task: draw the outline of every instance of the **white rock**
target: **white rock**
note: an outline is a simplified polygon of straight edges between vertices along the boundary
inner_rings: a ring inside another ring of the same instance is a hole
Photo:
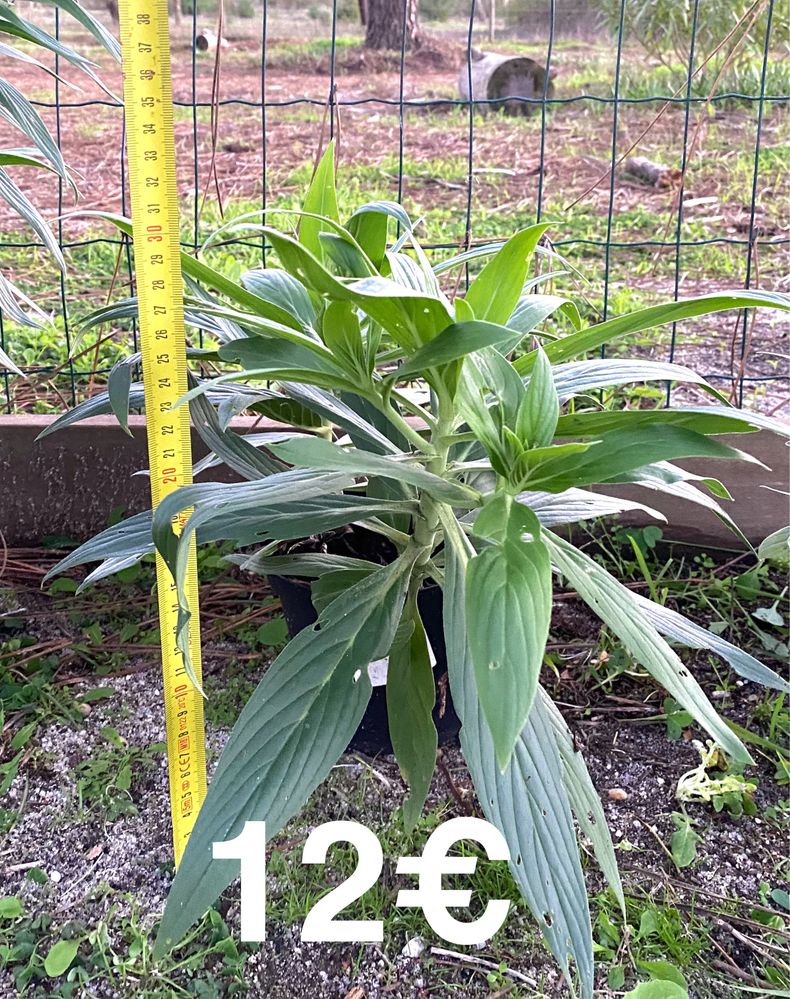
[[[401,952],[404,957],[417,958],[424,952],[426,945],[424,940],[420,937],[416,937],[408,940]]]

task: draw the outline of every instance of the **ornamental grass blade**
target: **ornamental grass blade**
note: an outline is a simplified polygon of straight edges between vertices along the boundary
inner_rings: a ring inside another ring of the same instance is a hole
[[[366,664],[389,649],[399,621],[412,562],[404,556],[347,590],[324,610],[316,625],[299,633],[269,668],[240,715],[220,759],[167,900],[155,947],[155,958],[169,952],[239,873],[234,862],[212,860],[212,844],[238,836],[247,821],[265,821],[267,838],[277,834],[323,780],[346,747],[362,717],[371,692]]]

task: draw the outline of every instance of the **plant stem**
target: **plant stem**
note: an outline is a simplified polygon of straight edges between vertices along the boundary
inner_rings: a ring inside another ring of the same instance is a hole
[[[402,433],[405,438],[419,450],[425,454],[433,454],[433,446],[422,437],[416,429],[412,427],[390,403],[385,403],[375,392],[365,396],[386,419]]]

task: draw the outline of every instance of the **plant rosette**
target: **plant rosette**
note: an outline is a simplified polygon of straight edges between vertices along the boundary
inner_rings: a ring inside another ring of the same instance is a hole
[[[212,863],[212,843],[237,837],[247,820],[265,821],[267,836],[276,835],[326,776],[356,733],[373,693],[367,665],[387,657],[386,707],[392,744],[409,791],[402,811],[408,825],[420,816],[436,760],[435,685],[420,594],[430,580],[440,587],[449,692],[461,723],[460,742],[484,814],[508,841],[512,874],[566,979],[588,998],[593,990],[593,942],[574,817],[622,906],[623,892],[602,806],[564,720],[540,684],[555,576],[566,581],[675,701],[736,765],[751,763],[746,747],[715,709],[673,646],[715,651],[741,676],[781,691],[790,688],[776,673],[722,638],[632,591],[563,536],[568,525],[634,510],[660,518],[649,506],[607,495],[606,487],[627,483],[699,504],[737,530],[723,505],[729,495],[719,481],[694,474],[675,462],[694,458],[754,461],[719,435],[782,428],[775,420],[729,408],[699,374],[676,364],[598,356],[601,346],[671,322],[747,306],[790,309],[790,296],[764,291],[729,291],[652,307],[585,327],[572,300],[541,292],[541,275],[530,276],[532,261],[553,254],[539,243],[547,225],[530,226],[501,244],[475,248],[431,266],[401,205],[369,202],[340,224],[330,146],[315,173],[301,212],[283,213],[293,231],[279,230],[256,217],[230,221],[212,237],[246,234],[266,238],[280,266],[246,272],[239,284],[184,253],[187,323],[212,337],[214,348],[191,351],[196,365],[210,361],[227,370],[210,380],[194,375],[186,398],[195,427],[212,452],[195,471],[224,463],[244,481],[233,483],[202,482],[183,488],[150,511],[116,524],[66,557],[53,572],[98,560],[84,587],[159,549],[183,593],[189,541],[232,540],[241,550],[231,559],[248,571],[309,582],[318,623],[301,628],[267,670],[235,723],[171,889],[158,937],[159,953],[175,945],[232,881],[233,865]],[[690,383],[713,397],[711,406],[634,409],[604,408],[595,390],[648,381]],[[143,396],[124,361],[111,374],[108,390],[60,418],[47,432],[100,412],[116,412],[123,426]],[[287,428],[241,436],[230,429],[231,418],[245,411],[276,419]],[[378,541],[372,553],[332,545],[351,525]],[[136,314],[134,299],[99,310],[83,326]],[[457,287],[460,268],[482,264],[464,294],[445,294],[443,274]],[[182,596],[179,643],[186,653],[189,616]],[[170,527],[175,513],[193,509],[180,537]],[[128,220],[106,216],[128,234]]]

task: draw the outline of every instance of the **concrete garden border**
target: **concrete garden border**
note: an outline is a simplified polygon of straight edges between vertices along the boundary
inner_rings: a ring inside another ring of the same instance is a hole
[[[149,488],[146,476],[133,474],[147,467],[145,420],[141,415],[130,417],[131,438],[122,432],[113,416],[96,417],[65,429],[36,443],[36,438],[55,418],[43,415],[0,416],[0,530],[6,546],[37,544],[46,536],[60,536],[82,542],[107,525],[110,513],[121,506],[128,515],[149,506]],[[759,458],[769,469],[753,464],[706,460],[688,463],[696,472],[721,478],[732,494],[735,501],[726,507],[753,544],[788,522],[788,475],[790,471],[790,452],[780,437],[766,430],[750,434],[731,435],[723,439]],[[737,538],[710,513],[693,504],[631,487],[610,491],[636,498],[662,511],[670,520],[664,536],[681,542],[732,548],[738,547]],[[278,425],[242,418],[233,423],[241,432],[256,423],[257,430],[276,429]],[[207,453],[205,447],[193,432],[193,448],[196,459]],[[231,481],[233,473],[214,469],[213,476]]]

